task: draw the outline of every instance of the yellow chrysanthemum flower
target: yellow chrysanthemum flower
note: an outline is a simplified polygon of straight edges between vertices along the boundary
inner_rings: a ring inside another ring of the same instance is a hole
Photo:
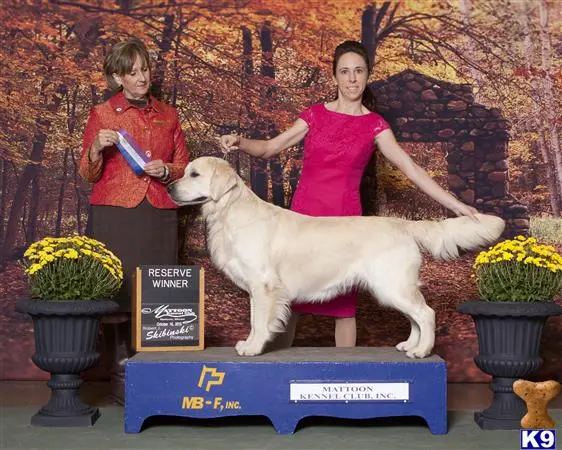
[[[94,239],[74,234],[72,237],[50,238],[45,238],[32,244],[26,249],[22,262],[25,272],[28,276],[32,293],[36,297],[47,299],[70,299],[69,295],[75,299],[98,298],[111,298],[120,289],[123,277],[121,260],[107,249],[104,244]],[[48,270],[43,269],[48,266]]]
[[[513,239],[500,242],[484,251],[480,252],[474,260],[475,280],[482,298],[507,301],[529,299],[533,301],[548,300],[559,294],[562,289],[562,257],[556,251],[554,247],[539,244],[535,238],[518,236]]]

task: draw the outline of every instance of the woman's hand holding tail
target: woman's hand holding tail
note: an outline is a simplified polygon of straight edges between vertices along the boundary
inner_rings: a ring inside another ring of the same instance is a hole
[[[469,217],[476,222],[480,222],[477,216],[478,212],[474,207],[465,204],[459,201],[450,209],[458,216],[467,216]]]

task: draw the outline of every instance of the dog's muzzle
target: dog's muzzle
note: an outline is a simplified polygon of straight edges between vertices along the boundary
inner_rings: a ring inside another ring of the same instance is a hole
[[[167,185],[166,188],[173,202],[180,206],[195,205],[199,205],[205,203],[211,199],[205,196],[201,196],[191,200],[187,201],[177,200],[174,195],[174,191],[175,185],[178,182],[176,181]]]
[[[211,198],[202,196],[192,200],[188,201],[183,201],[179,203],[183,206],[190,205],[199,205],[205,203],[210,200],[210,199]]]
[[[172,197],[171,196],[172,201],[178,205],[179,206],[184,206],[201,205],[208,202],[210,200],[212,200],[208,197],[207,197],[201,196],[203,197],[198,197],[194,199],[186,201],[181,200],[177,200]]]

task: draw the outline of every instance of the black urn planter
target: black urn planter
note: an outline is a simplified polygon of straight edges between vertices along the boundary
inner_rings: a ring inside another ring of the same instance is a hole
[[[101,316],[118,310],[118,304],[110,300],[60,301],[51,301],[27,299],[16,302],[16,311],[30,315],[33,321],[35,336],[35,352],[32,356],[32,361],[41,369],[51,373],[51,379],[47,384],[51,390],[51,399],[31,419],[31,425],[59,427],[69,427],[92,426],[100,416],[99,409],[83,403],[79,398],[78,390],[82,382],[81,373],[95,366],[100,356],[96,349],[99,326]]]
[[[503,302],[469,301],[458,306],[457,311],[471,315],[475,323],[479,347],[479,352],[474,358],[476,365],[484,372],[492,376],[491,387],[493,399],[489,407],[482,412],[475,412],[474,419],[481,429],[496,430],[521,429],[520,421],[526,413],[526,404],[513,392],[513,381],[530,375],[542,365],[543,361],[539,353],[543,327],[548,317],[562,314],[562,307],[553,302]]]

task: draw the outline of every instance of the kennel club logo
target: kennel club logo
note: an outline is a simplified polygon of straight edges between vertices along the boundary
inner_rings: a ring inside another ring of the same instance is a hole
[[[141,311],[143,315],[152,315],[157,329],[147,325],[143,326],[143,330],[147,329],[145,337],[146,341],[153,340],[169,339],[174,340],[184,340],[188,336],[192,336],[196,328],[195,322],[198,317],[192,308],[176,307],[171,307],[168,303],[155,308],[147,307],[143,307]]]
[[[220,396],[214,396],[210,397],[199,395],[201,396],[186,396],[182,397],[182,409],[191,410],[196,410],[211,409],[216,411],[231,410],[237,410],[241,409],[240,401],[225,400]],[[223,384],[225,377],[225,372],[219,372],[216,368],[203,365],[197,385],[198,388],[208,393],[210,393],[214,386],[220,386]]]
[[[161,305],[154,309],[147,307],[142,308],[141,312],[144,314],[153,314],[155,319],[163,321],[168,321],[181,320],[184,324],[188,324],[196,320],[197,320],[197,315],[192,308],[173,308],[166,304],[167,305]]]

